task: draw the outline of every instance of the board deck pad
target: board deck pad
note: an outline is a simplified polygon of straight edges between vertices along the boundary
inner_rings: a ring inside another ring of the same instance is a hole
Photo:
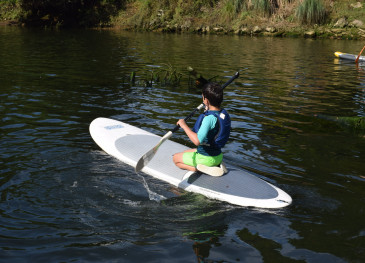
[[[167,140],[162,144],[157,152],[154,157],[146,166],[152,169],[160,171],[161,173],[165,173],[177,179],[182,180],[187,171],[176,167],[172,161],[172,157],[174,153],[181,152],[190,148],[182,145],[169,140]],[[148,135],[130,135],[119,138],[116,142],[116,148],[122,153],[126,156],[134,160],[138,161],[144,154],[155,146],[160,141],[160,137]]]
[[[202,174],[196,173],[190,176],[187,182],[213,191],[222,192],[232,195],[256,199],[266,199],[275,198],[278,196],[278,192],[274,188],[267,184],[262,184],[257,177],[247,173],[243,175],[241,170],[230,168],[227,174],[223,176],[219,177],[213,177],[206,174]]]
[[[174,185],[185,190],[202,194],[210,198],[216,199],[238,205],[268,208],[277,208],[289,205],[292,201],[290,196],[280,189],[248,172],[233,166],[227,165],[228,173],[220,177],[214,177],[198,172],[191,172],[178,168],[173,162],[172,158],[175,153],[190,149],[185,146],[167,139],[163,144],[162,144],[152,160],[141,170],[143,172]],[[104,118],[96,118],[90,125],[90,133],[95,142],[107,153],[132,166],[135,167],[139,159],[159,142],[161,137],[125,123],[110,119]]]

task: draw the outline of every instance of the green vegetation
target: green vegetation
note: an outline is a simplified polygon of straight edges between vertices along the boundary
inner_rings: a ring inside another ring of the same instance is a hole
[[[365,131],[365,117],[354,116],[354,117],[335,116],[331,116],[322,114],[318,114],[317,117],[324,120],[332,121],[339,125],[343,127],[351,130],[355,132],[362,133]]]
[[[297,10],[297,17],[303,22],[301,23],[314,24],[321,24],[325,22],[327,14],[327,11],[322,1],[323,0],[304,0],[299,6]]]
[[[154,83],[155,84],[159,84],[165,86],[172,86],[177,85],[179,84],[181,79],[185,74],[181,72],[180,71],[169,64],[165,64],[161,67],[152,69],[144,71],[143,76],[140,76],[138,80],[136,80],[136,72],[132,72],[130,76],[130,81],[132,85],[136,84],[136,83],[141,86],[152,87]]]
[[[197,25],[201,23],[217,26],[232,27],[236,26],[236,29],[245,24],[254,22],[257,23],[264,20],[268,23],[274,24],[280,22],[289,23],[293,22],[311,24],[317,24],[325,22],[331,8],[328,4],[324,4],[323,0],[219,0],[203,0],[199,1],[187,0],[183,1],[179,0],[162,1],[140,0],[130,1],[130,4],[136,11],[131,17],[122,12],[119,17],[127,23],[134,24],[138,27],[146,28],[145,21],[154,22],[148,26],[153,27],[157,24],[160,26],[164,24],[182,24],[185,22],[186,26],[193,24]]]
[[[356,39],[357,38],[365,38],[365,4],[354,0],[225,0],[202,0],[198,1],[188,0],[166,0],[162,1],[140,0],[128,1],[125,9],[120,11],[118,15],[113,18],[113,24],[123,28],[154,31],[173,32],[192,32],[204,34],[225,34],[229,33],[255,35],[284,36],[327,37]]]
[[[52,26],[84,26],[88,27],[103,24],[107,24],[112,16],[116,15],[123,7],[125,0],[96,0],[92,1],[74,0],[10,0],[0,0],[0,18],[3,20],[11,20],[15,19],[23,23],[31,25]]]
[[[182,78],[184,78],[188,81],[190,89],[195,89],[200,92],[202,87],[209,81],[216,78],[214,77],[207,79],[205,78],[194,69],[189,66],[186,71],[184,70],[180,70],[170,64],[164,64],[160,67],[156,68],[152,68],[144,70],[141,74],[137,76],[137,73],[133,71],[130,75],[129,79],[130,85],[135,85],[149,87],[153,87],[154,85],[167,86],[178,86]]]
[[[1,0],[0,3],[0,21],[3,20],[15,20],[19,18],[20,16],[21,11],[20,4],[18,0],[6,0],[8,1]]]
[[[216,34],[229,33],[280,36],[304,36],[311,37],[316,36],[344,38],[365,38],[365,2],[358,0],[161,0],[157,1],[151,0],[95,0],[91,1],[73,0],[0,0],[0,21],[15,20],[25,25],[52,26],[117,27],[134,30],[141,30],[171,32],[190,32]],[[306,31],[312,31],[308,35]]]

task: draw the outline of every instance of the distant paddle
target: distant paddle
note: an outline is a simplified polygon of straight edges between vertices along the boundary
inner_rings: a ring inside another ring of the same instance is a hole
[[[176,132],[181,127],[178,125],[176,125],[175,128],[170,131],[163,136],[155,147],[154,147],[141,157],[137,163],[135,170],[137,172],[138,172],[143,169],[143,167],[147,165],[152,159],[155,155],[161,144],[170,138],[174,132]],[[222,90],[223,89],[233,82],[235,79],[239,77],[239,72],[237,72],[222,86]],[[202,103],[189,114],[184,120],[186,121],[190,119],[195,113],[204,107],[204,104]]]
[[[365,46],[364,46],[358,55],[355,61],[356,65],[357,64],[362,53],[365,48]]]

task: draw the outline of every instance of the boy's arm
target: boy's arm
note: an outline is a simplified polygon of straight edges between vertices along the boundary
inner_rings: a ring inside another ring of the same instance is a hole
[[[189,128],[184,119],[180,119],[177,123],[185,132],[189,138],[194,144],[194,145],[199,146],[200,144],[200,142],[198,138],[197,133],[194,132]]]

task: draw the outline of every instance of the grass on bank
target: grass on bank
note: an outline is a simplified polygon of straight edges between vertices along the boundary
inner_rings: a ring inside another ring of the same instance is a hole
[[[333,18],[337,18],[346,17],[350,21],[357,20],[355,19],[362,20],[365,24],[365,1],[356,0],[352,0],[346,1],[340,0],[342,1],[334,1],[331,8],[331,15]],[[355,8],[358,3],[362,4],[362,8]]]
[[[222,0],[218,1],[212,0],[202,0],[198,1],[190,0],[167,0],[163,1],[143,0],[131,1],[130,5],[135,9],[135,13],[132,17],[127,18],[128,22],[139,27],[146,27],[148,22],[156,22],[162,25],[167,22],[181,24],[189,20],[199,23],[215,24],[224,26],[248,22],[264,20],[271,20],[276,21],[289,19],[290,22],[297,22],[309,24],[312,23],[320,23],[324,22],[327,14],[326,5],[322,2],[325,0],[229,0]]]
[[[356,9],[357,0],[251,0],[202,0],[198,1],[188,0],[164,0],[160,1],[146,0],[133,0],[127,5],[130,12],[123,10],[114,20],[115,24],[126,25],[131,25],[136,28],[151,29],[151,30],[168,25],[178,25],[184,27],[195,27],[200,25],[221,26],[233,29],[237,29],[243,26],[257,24],[274,25],[280,27],[291,27],[321,25],[333,25],[339,18],[344,17],[362,20],[365,24],[365,3],[362,3],[362,7]]]
[[[55,25],[64,26],[68,25],[93,27],[94,26],[116,26],[152,30],[172,26],[177,26],[183,29],[192,29],[199,26],[222,27],[235,30],[246,26],[255,25],[274,26],[283,30],[298,27],[310,27],[316,25],[333,25],[339,18],[346,17],[349,21],[360,20],[365,24],[365,2],[358,0],[157,0],[97,0],[92,2],[79,0],[0,0],[0,20],[19,20],[23,23],[32,25],[38,18],[42,25]]]
[[[310,24],[323,24],[326,20],[328,12],[322,1],[314,0],[304,0],[298,7],[296,13],[297,18],[303,23]]]

